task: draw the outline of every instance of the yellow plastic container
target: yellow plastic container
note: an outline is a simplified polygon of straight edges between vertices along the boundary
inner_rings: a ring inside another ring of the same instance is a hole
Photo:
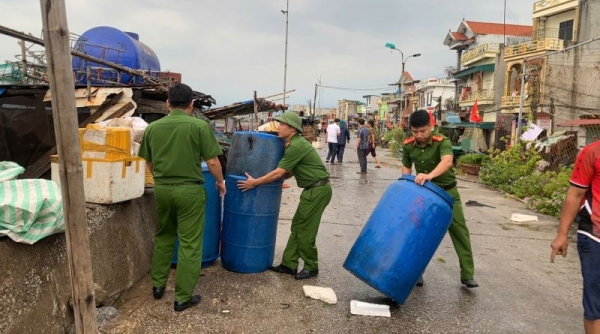
[[[79,137],[81,145],[82,158],[92,158],[110,161],[127,158],[131,157],[132,129],[123,127],[115,128],[103,128],[96,125],[89,125],[84,129],[79,129]]]

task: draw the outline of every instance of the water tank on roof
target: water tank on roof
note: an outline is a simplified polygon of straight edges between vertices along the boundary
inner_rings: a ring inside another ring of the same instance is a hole
[[[82,34],[75,44],[74,49],[92,56],[127,67],[138,70],[143,70],[151,73],[160,72],[160,64],[158,58],[151,48],[139,41],[139,35],[131,32],[124,32],[118,29],[111,27],[102,26],[93,28]],[[87,78],[86,74],[89,66],[90,68],[92,84],[99,85],[115,83],[132,84],[138,84],[142,82],[141,78],[123,73],[119,76],[116,71],[111,69],[107,66],[91,62],[74,56],[72,63],[75,74],[76,84],[87,84]]]

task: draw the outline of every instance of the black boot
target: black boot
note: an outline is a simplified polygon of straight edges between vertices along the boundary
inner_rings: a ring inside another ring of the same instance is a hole
[[[186,302],[179,302],[175,301],[174,304],[174,311],[179,312],[183,311],[188,308],[195,306],[199,304],[201,300],[201,296],[199,295],[193,295],[191,299]]]

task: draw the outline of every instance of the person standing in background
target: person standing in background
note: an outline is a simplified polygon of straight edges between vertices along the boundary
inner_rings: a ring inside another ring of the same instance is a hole
[[[335,160],[337,153],[338,144],[338,140],[340,133],[339,120],[337,117],[332,125],[331,123],[327,128],[327,135],[326,139],[328,144],[328,154],[325,162],[330,162],[331,164],[335,164]]]
[[[368,131],[365,127],[365,119],[358,119],[358,126],[359,126],[357,135],[358,137],[355,150],[357,151],[358,158],[360,167],[360,171],[356,172],[358,174],[367,174],[367,163],[366,159],[368,146]]]
[[[370,119],[366,125],[366,127],[369,133],[368,140],[368,146],[366,154],[367,157],[370,153],[374,160],[375,158],[376,164],[375,168],[381,168],[381,164],[378,158],[377,157],[375,149],[376,145],[376,132],[374,126],[374,121]]]
[[[350,133],[347,126],[346,127],[346,122],[342,120],[341,122],[340,120],[340,137],[339,135],[338,140],[337,157],[338,163],[343,163],[343,157],[345,150],[345,148],[346,144],[350,142]]]

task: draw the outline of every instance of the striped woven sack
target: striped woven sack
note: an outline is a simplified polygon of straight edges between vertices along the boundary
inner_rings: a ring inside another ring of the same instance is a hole
[[[19,165],[11,162],[0,162],[0,236],[7,236],[16,242],[32,244],[50,235],[64,231],[64,223],[62,198],[60,188],[56,182],[40,179],[32,179],[16,180],[16,177],[25,170]]]

